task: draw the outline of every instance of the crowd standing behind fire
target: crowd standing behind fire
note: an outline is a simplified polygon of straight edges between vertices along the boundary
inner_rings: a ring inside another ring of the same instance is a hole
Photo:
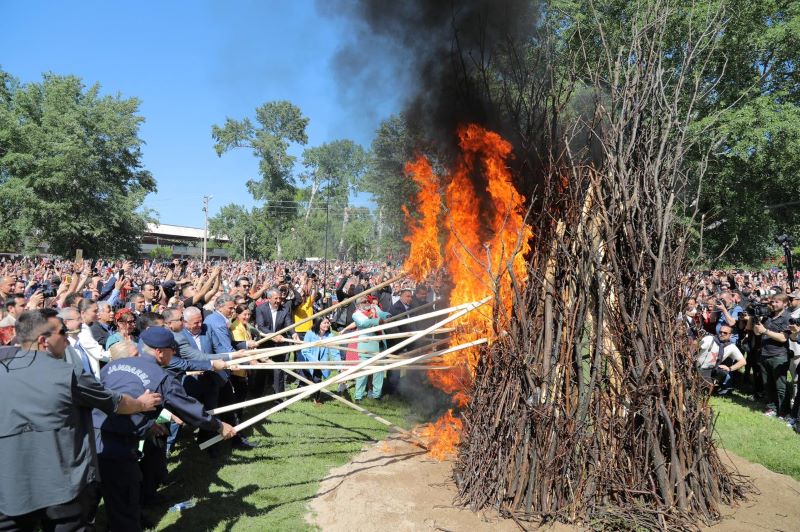
[[[238,411],[213,417],[208,410],[283,389],[285,374],[277,370],[268,381],[266,370],[251,373],[228,368],[227,363],[242,356],[245,349],[256,347],[259,335],[273,332],[400,274],[397,262],[223,262],[206,264],[196,261],[78,261],[24,258],[15,260],[0,260],[0,364],[0,403],[6,406],[0,419],[0,440],[5,456],[15,456],[15,467],[0,468],[0,529],[32,529],[38,525],[76,529],[92,522],[102,496],[111,530],[141,530],[141,506],[162,503],[158,488],[166,481],[168,456],[175,453],[181,427],[186,423],[199,427],[198,442],[219,433],[237,448],[248,449],[255,446],[233,428],[239,422]],[[270,340],[265,348],[293,339],[317,338],[357,327],[353,317],[379,320],[444,299],[442,277],[438,275],[416,285],[403,279],[314,321]],[[358,383],[353,400],[378,400],[398,387],[398,375],[391,375],[382,389],[382,377]],[[296,361],[365,357],[358,345],[342,349],[306,349],[295,353]],[[28,385],[31,381],[53,393],[40,394]],[[307,377],[319,383],[321,372],[308,372]],[[207,450],[214,458],[220,455],[219,445]],[[38,471],[36,477],[26,476],[23,471]],[[65,426],[73,432],[63,437]]]

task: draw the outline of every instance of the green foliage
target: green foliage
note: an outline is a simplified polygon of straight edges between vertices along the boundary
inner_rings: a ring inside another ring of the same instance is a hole
[[[378,243],[382,254],[391,253],[398,253],[407,247],[403,240],[406,233],[406,223],[401,207],[405,205],[413,206],[417,188],[415,183],[405,175],[404,169],[405,163],[411,160],[421,145],[418,139],[410,133],[403,118],[399,116],[392,116],[381,123],[373,140],[367,169],[363,179],[362,190],[371,193],[379,209],[379,219],[375,225],[382,225],[381,237]]]
[[[294,189],[292,174],[296,158],[287,152],[292,144],[304,145],[308,142],[306,130],[309,119],[303,116],[299,108],[287,101],[268,102],[256,109],[257,128],[248,118],[238,121],[227,117],[224,126],[212,125],[212,136],[215,142],[214,148],[219,156],[234,148],[249,148],[259,160],[260,181],[252,180],[247,183],[249,191],[256,200],[265,200],[286,199],[286,194],[293,195]]]
[[[247,256],[263,259],[277,258],[296,259],[325,255],[325,235],[328,235],[328,257],[335,256],[335,246],[343,232],[349,237],[359,238],[363,231],[357,228],[365,224],[362,212],[345,224],[344,213],[349,209],[350,196],[361,189],[368,156],[362,147],[350,140],[337,140],[304,150],[302,154],[303,171],[295,178],[294,173],[297,160],[287,152],[293,144],[304,145],[308,142],[305,131],[308,121],[297,107],[285,101],[263,104],[256,112],[257,128],[246,118],[240,121],[227,119],[224,126],[212,126],[216,152],[220,156],[232,148],[250,148],[259,160],[262,180],[248,182],[248,188],[255,199],[264,203],[250,211],[239,205],[227,205],[209,223],[215,233],[227,235],[232,241],[227,246],[232,256],[238,258],[243,255],[246,243]],[[360,240],[351,246],[347,241],[349,253],[359,253],[363,256],[371,256],[374,251],[373,241],[367,240],[367,246]]]
[[[0,247],[5,250],[29,251],[40,243],[48,243],[50,252],[66,256],[81,248],[87,257],[137,256],[139,239],[151,217],[140,209],[146,194],[156,190],[156,183],[149,172],[141,168],[141,141],[138,131],[143,118],[137,115],[139,100],[100,95],[100,85],[87,88],[78,77],[44,74],[41,83],[21,84],[8,73],[0,71]]]
[[[150,250],[149,255],[152,259],[157,260],[169,259],[172,258],[172,248],[168,246],[156,246]]]

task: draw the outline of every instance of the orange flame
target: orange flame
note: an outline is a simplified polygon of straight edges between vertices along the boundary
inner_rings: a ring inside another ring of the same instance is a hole
[[[447,413],[434,423],[424,425],[420,430],[420,436],[426,440],[430,455],[437,460],[442,460],[453,454],[454,451],[460,440],[460,435],[462,427],[462,420],[452,415],[452,410],[448,410]]]
[[[430,164],[424,155],[419,155],[415,161],[406,163],[405,168],[406,175],[412,178],[419,186],[419,191],[417,196],[418,208],[422,215],[419,221],[412,217],[404,204],[402,207],[410,233],[403,239],[410,244],[409,258],[404,265],[404,271],[416,280],[420,281],[442,266],[442,258],[438,243],[438,219],[441,207],[437,178]]]
[[[520,286],[524,286],[526,279],[525,255],[529,252],[533,230],[524,221],[524,198],[516,189],[506,162],[512,155],[512,145],[497,134],[473,124],[458,129],[459,143],[462,153],[452,174],[446,178],[445,199],[447,210],[445,217],[446,238],[444,260],[453,284],[449,304],[456,305],[478,300],[490,294],[497,294],[490,310],[479,309],[464,316],[458,323],[458,330],[451,337],[451,346],[482,338],[492,340],[497,332],[509,325],[513,298],[511,272]],[[454,369],[427,373],[430,382],[453,396],[454,403],[463,408],[468,402],[468,395],[481,354],[481,348],[477,347],[445,355],[441,363]],[[415,268],[413,261],[431,265],[434,252],[428,248],[438,242],[437,232],[411,224],[411,233],[406,239],[412,246],[406,271],[430,273],[431,269]],[[454,451],[462,423],[449,412],[442,419],[424,429],[436,436],[437,454],[442,456]],[[440,198],[422,185],[418,199],[424,225],[439,217]],[[420,158],[407,167],[416,169],[411,175],[416,179],[432,168],[424,158]],[[486,182],[483,202],[474,188],[475,176]],[[420,250],[420,257],[414,257],[415,249]]]

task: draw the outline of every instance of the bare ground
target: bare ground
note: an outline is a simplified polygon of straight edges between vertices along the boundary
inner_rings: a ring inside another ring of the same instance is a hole
[[[362,530],[399,532],[432,530],[445,531],[491,532],[517,531],[521,529],[513,520],[505,519],[494,512],[477,513],[452,505],[457,491],[451,478],[452,462],[439,462],[430,458],[420,449],[398,438],[390,438],[385,441],[369,445],[349,463],[332,470],[322,482],[316,497],[311,502],[307,521],[325,531],[353,532]],[[800,483],[789,477],[772,472],[760,465],[753,464],[728,453],[723,458],[745,476],[750,477],[758,492],[749,496],[749,500],[734,508],[725,508],[721,523],[707,529],[713,532],[752,531],[800,531]],[[563,525],[545,526],[543,530],[561,531],[577,529]],[[530,529],[536,528],[530,523],[524,523]]]

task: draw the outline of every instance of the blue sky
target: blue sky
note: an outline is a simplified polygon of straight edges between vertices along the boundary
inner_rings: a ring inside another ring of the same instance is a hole
[[[222,124],[226,116],[238,119],[253,115],[255,108],[266,101],[289,99],[309,118],[309,146],[347,137],[368,148],[379,121],[400,108],[402,96],[387,72],[384,80],[369,87],[367,98],[356,98],[337,84],[332,59],[343,43],[354,37],[353,28],[342,19],[320,15],[312,0],[284,1],[222,1],[57,2],[0,0],[0,15],[4,20],[0,41],[0,67],[25,82],[38,81],[43,71],[77,75],[88,85],[99,82],[103,92],[141,99],[140,114],[146,119],[139,133],[144,142],[143,164],[157,178],[158,192],[147,197],[145,205],[158,211],[160,222],[199,227],[203,226],[202,197],[211,193],[210,215],[214,215],[221,206],[232,202],[253,205],[244,182],[257,177],[257,161],[246,149],[217,157],[212,147],[211,124]],[[369,199],[361,196],[356,201],[362,205]]]

